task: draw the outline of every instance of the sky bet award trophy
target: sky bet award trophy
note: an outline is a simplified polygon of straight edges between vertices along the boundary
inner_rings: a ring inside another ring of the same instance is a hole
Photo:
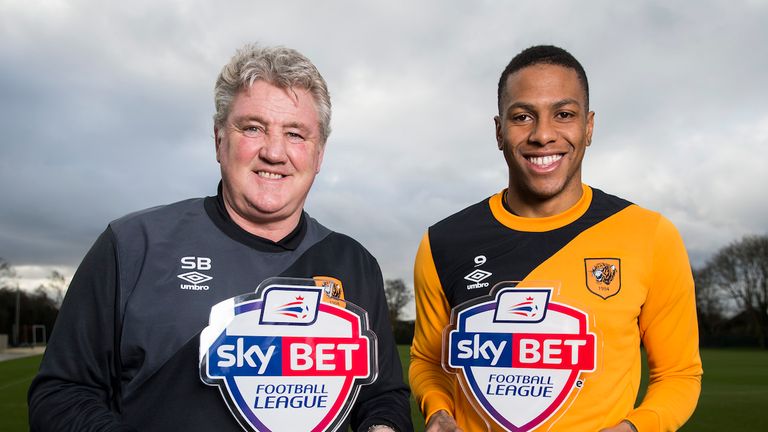
[[[559,282],[526,282],[522,283],[514,282],[501,282],[492,289],[490,294],[461,304],[452,311],[451,323],[444,332],[443,366],[448,372],[457,374],[462,390],[487,423],[488,430],[523,432],[533,430],[556,414],[577,395],[588,373],[596,371],[596,334],[590,331],[590,318],[586,312],[551,300],[561,287]]]
[[[228,299],[212,307],[208,325],[200,335],[200,377],[206,384],[218,386],[232,413],[244,429],[255,431],[336,431],[347,416],[362,385],[373,383],[377,374],[377,344],[375,334],[369,329],[367,312],[353,304],[324,294],[323,281],[311,279],[271,278],[261,283],[255,292]]]

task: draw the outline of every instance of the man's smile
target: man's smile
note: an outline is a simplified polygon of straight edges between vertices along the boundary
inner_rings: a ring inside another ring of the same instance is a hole
[[[561,153],[556,155],[542,156],[535,157],[531,156],[525,157],[529,162],[539,167],[545,168],[546,167],[553,164],[561,159],[563,156]]]
[[[268,179],[280,179],[284,177],[284,175],[277,173],[260,170],[255,173],[260,177]]]

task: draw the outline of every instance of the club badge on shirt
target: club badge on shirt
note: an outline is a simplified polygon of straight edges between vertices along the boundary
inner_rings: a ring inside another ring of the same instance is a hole
[[[244,429],[256,431],[280,431],[284,430],[325,431],[337,430],[349,413],[362,385],[373,383],[378,372],[376,360],[376,336],[367,326],[367,312],[351,303],[336,298],[333,302],[323,301],[324,289],[311,279],[272,278],[262,283],[255,293],[234,297],[212,307],[208,325],[200,335],[200,377],[207,385],[218,386],[230,410]]]
[[[596,335],[589,330],[588,315],[583,311],[551,300],[555,283],[528,283],[524,286],[511,282],[503,282],[494,287],[490,294],[457,306],[452,313],[451,325],[446,330],[443,358],[445,368],[457,374],[463,390],[478,412],[489,421],[506,431],[523,432],[535,429],[559,411],[572,393],[583,386],[582,374],[594,371],[596,362]]]
[[[617,258],[585,258],[585,274],[587,287],[589,291],[605,300],[618,294],[621,289],[621,260]]]
[[[343,307],[345,303],[343,286],[340,280],[336,278],[327,276],[313,276],[316,285],[323,288],[323,301]]]

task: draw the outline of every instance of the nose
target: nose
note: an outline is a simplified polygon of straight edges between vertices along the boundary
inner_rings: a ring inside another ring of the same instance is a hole
[[[552,120],[547,118],[538,118],[529,137],[531,143],[543,146],[555,141],[558,137],[558,133]]]
[[[286,142],[283,136],[274,133],[270,133],[266,135],[263,146],[260,150],[259,155],[262,159],[270,163],[275,164],[284,163],[287,157],[286,148]]]

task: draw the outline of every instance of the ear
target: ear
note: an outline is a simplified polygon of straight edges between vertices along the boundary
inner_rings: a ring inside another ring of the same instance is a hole
[[[221,138],[219,135],[219,130],[217,126],[214,126],[214,135],[215,145],[216,159],[220,164],[221,159],[220,154],[220,150]]]
[[[592,140],[592,136],[594,124],[594,115],[595,115],[594,111],[590,111],[587,115],[585,136],[587,145],[588,146],[591,144]]]
[[[321,146],[320,144],[318,151],[316,164],[315,169],[315,174],[319,174],[323,160],[325,147],[325,143],[324,142]]]
[[[495,135],[497,143],[497,148],[500,150],[504,149],[503,148],[503,138],[501,124],[501,119],[498,115],[494,117],[495,131]]]

